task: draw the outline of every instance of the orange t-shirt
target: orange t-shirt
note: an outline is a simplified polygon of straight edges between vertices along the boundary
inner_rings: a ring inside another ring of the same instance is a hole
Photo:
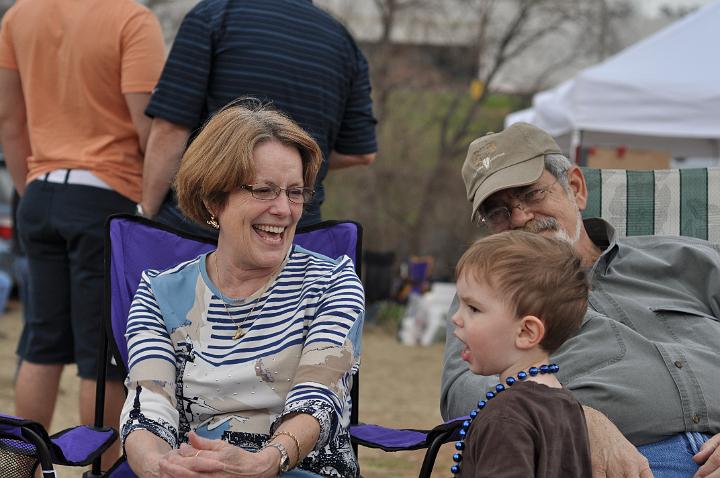
[[[5,13],[0,32],[0,67],[17,70],[21,79],[27,114],[32,154],[28,159],[28,182],[49,171],[61,168],[88,169],[119,193],[138,203],[141,195],[142,155],[139,148],[139,142],[124,96],[128,93],[150,93],[155,86],[164,64],[165,52],[161,28],[157,19],[148,9],[132,0],[20,0]]]

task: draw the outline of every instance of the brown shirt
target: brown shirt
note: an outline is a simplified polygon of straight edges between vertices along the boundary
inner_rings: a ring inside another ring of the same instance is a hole
[[[549,478],[584,478],[592,475],[586,423],[581,406],[567,390],[548,387],[534,382],[520,382],[489,401],[485,409],[481,410],[471,426],[463,455],[460,478],[478,477]]]

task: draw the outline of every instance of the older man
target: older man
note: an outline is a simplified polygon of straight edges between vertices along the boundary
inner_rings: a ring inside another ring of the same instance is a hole
[[[500,133],[487,135],[472,142],[461,173],[472,205],[472,216],[491,233],[512,229],[521,229],[571,241],[587,268],[592,288],[588,310],[580,332],[553,356],[561,367],[559,379],[585,406],[596,476],[650,476],[648,462],[655,477],[720,477],[720,381],[717,376],[720,358],[720,250],[717,245],[689,238],[652,236],[619,238],[611,225],[600,219],[581,219],[588,194],[583,172],[562,155],[555,141],[546,133],[530,124],[518,123]],[[446,418],[468,414],[487,385],[489,379],[471,374],[460,358],[461,343],[453,336],[449,322],[441,389],[441,414]]]

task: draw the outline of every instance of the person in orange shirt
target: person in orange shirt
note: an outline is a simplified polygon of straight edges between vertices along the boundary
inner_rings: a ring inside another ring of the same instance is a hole
[[[30,289],[33,312],[26,325],[28,341],[16,382],[16,415],[50,425],[63,365],[77,362],[80,385],[80,412],[83,423],[92,423],[98,341],[102,314],[104,222],[110,213],[133,212],[141,196],[141,176],[144,150],[150,122],[143,112],[163,67],[165,50],[160,24],[150,10],[132,0],[25,0],[17,2],[4,16],[0,33],[0,139],[14,183],[22,198],[18,209],[18,228],[29,259]],[[108,423],[116,426],[124,395],[118,367],[110,366],[108,378]]]

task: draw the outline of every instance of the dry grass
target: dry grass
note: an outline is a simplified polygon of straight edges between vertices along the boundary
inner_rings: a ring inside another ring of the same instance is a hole
[[[394,338],[379,330],[368,328],[364,336],[360,396],[360,421],[396,427],[419,428],[430,428],[439,422],[439,380],[442,361],[442,346],[438,344],[425,348],[413,348],[400,345]],[[12,414],[14,406],[13,380],[16,362],[15,347],[21,330],[20,307],[17,302],[11,302],[7,313],[0,318],[2,325],[0,329],[0,360],[3,365],[0,369],[0,412]],[[387,453],[377,450],[361,448],[359,453],[362,473],[365,478],[393,477],[398,478],[409,478],[417,476],[423,456],[422,451]],[[77,404],[77,382],[74,367],[68,367],[63,375],[54,421],[50,431],[54,433],[78,423],[79,415]],[[445,445],[439,456],[433,477],[447,476],[450,464],[451,445]],[[60,478],[80,478],[82,470],[75,468],[59,467]]]

